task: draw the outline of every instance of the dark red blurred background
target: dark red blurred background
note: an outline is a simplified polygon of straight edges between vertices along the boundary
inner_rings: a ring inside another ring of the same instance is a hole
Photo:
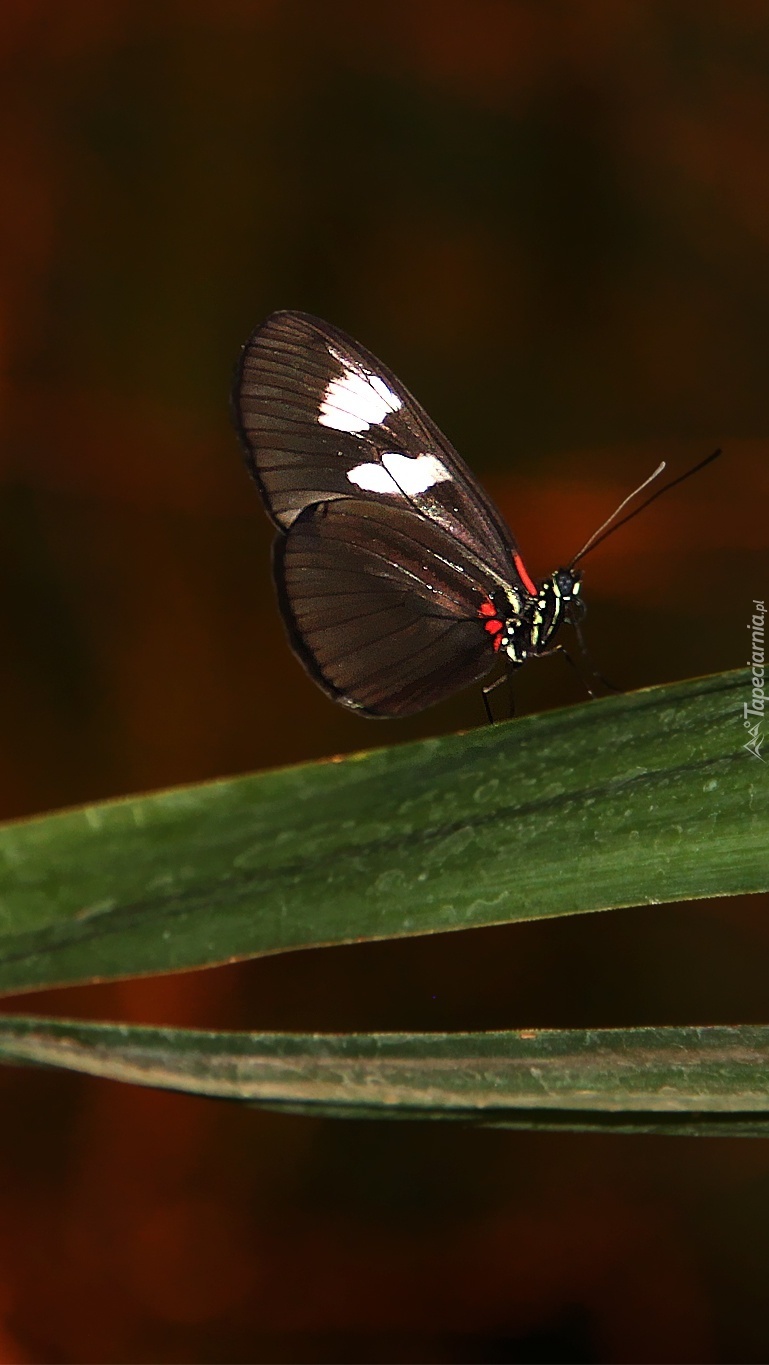
[[[567,560],[624,493],[666,456],[676,471],[721,443],[726,457],[601,548],[586,564],[587,633],[596,665],[626,689],[743,664],[752,598],[766,595],[769,305],[769,10],[762,3],[644,4],[615,0],[539,5],[520,0],[432,0],[374,5],[235,0],[6,0],[0,11],[2,482],[0,486],[0,806],[7,817],[481,724],[478,690],[408,723],[365,723],[329,703],[307,679],[285,645],[268,575],[270,531],[246,476],[228,418],[229,379],[240,342],[276,306],[326,315],[382,356],[417,394],[503,505],[535,574]],[[277,1116],[65,1075],[9,1070],[0,1074],[0,1361],[764,1361],[768,1358],[769,1152],[762,1142],[511,1134],[426,1125],[334,1123]],[[766,901],[745,898],[306,953],[197,974],[26,996],[3,1008],[216,1028],[405,1029],[768,1021]],[[517,701],[527,711],[582,699],[571,673],[554,658],[524,670]]]

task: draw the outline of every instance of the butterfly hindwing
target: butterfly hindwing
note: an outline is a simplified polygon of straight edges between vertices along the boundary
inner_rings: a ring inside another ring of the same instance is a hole
[[[333,697],[371,716],[402,716],[423,709],[486,674],[494,659],[493,644],[478,612],[484,597],[484,581],[456,543],[437,527],[406,510],[347,498],[308,507],[274,545],[274,570],[282,610],[293,648],[316,681]]]

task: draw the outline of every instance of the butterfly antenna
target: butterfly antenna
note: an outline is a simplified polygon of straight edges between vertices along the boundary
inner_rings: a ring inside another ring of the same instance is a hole
[[[722,454],[722,449],[718,448],[708,456],[683,473],[659,488],[639,506],[618,521],[615,520],[625,507],[660,475],[667,465],[663,460],[651,475],[626,497],[600,527],[596,530],[576,556],[572,560],[568,568],[573,568],[586,554],[644,510],[659,497],[704,468]]]

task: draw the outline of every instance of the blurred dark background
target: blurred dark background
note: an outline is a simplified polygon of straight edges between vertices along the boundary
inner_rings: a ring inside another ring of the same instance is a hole
[[[409,723],[364,723],[324,699],[288,652],[269,583],[270,529],[244,471],[227,413],[230,376],[240,342],[275,307],[313,310],[359,337],[415,391],[504,508],[535,574],[569,558],[625,492],[665,457],[676,472],[721,443],[726,457],[602,547],[586,564],[587,633],[595,664],[625,689],[741,665],[752,598],[766,595],[769,305],[769,10],[761,3],[644,4],[615,0],[539,5],[526,0],[418,0],[380,5],[242,0],[5,0],[0,16],[2,184],[0,534],[0,813],[7,817],[477,725],[484,715],[477,689]],[[769,1152],[762,1142],[543,1135],[294,1119],[53,1073],[3,1071],[0,1137],[0,1361],[764,1361],[768,1358]],[[767,1021],[767,901],[745,898],[314,952],[186,975],[26,996],[3,1008],[214,1028],[407,1029]],[[554,658],[523,670],[517,704],[527,711],[582,700],[571,672]]]

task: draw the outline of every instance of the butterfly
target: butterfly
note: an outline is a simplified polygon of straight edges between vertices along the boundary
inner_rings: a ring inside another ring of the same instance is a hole
[[[273,572],[281,612],[293,651],[327,695],[367,717],[400,717],[416,713],[485,677],[500,657],[510,669],[562,647],[554,642],[563,620],[577,618],[582,576],[576,562],[602,538],[606,522],[572,561],[537,584],[529,574],[515,540],[496,507],[444,435],[392,371],[343,331],[307,313],[279,310],[256,328],[240,353],[233,394],[233,415],[250,470],[278,532],[273,549]],[[612,522],[629,498],[607,520]]]

